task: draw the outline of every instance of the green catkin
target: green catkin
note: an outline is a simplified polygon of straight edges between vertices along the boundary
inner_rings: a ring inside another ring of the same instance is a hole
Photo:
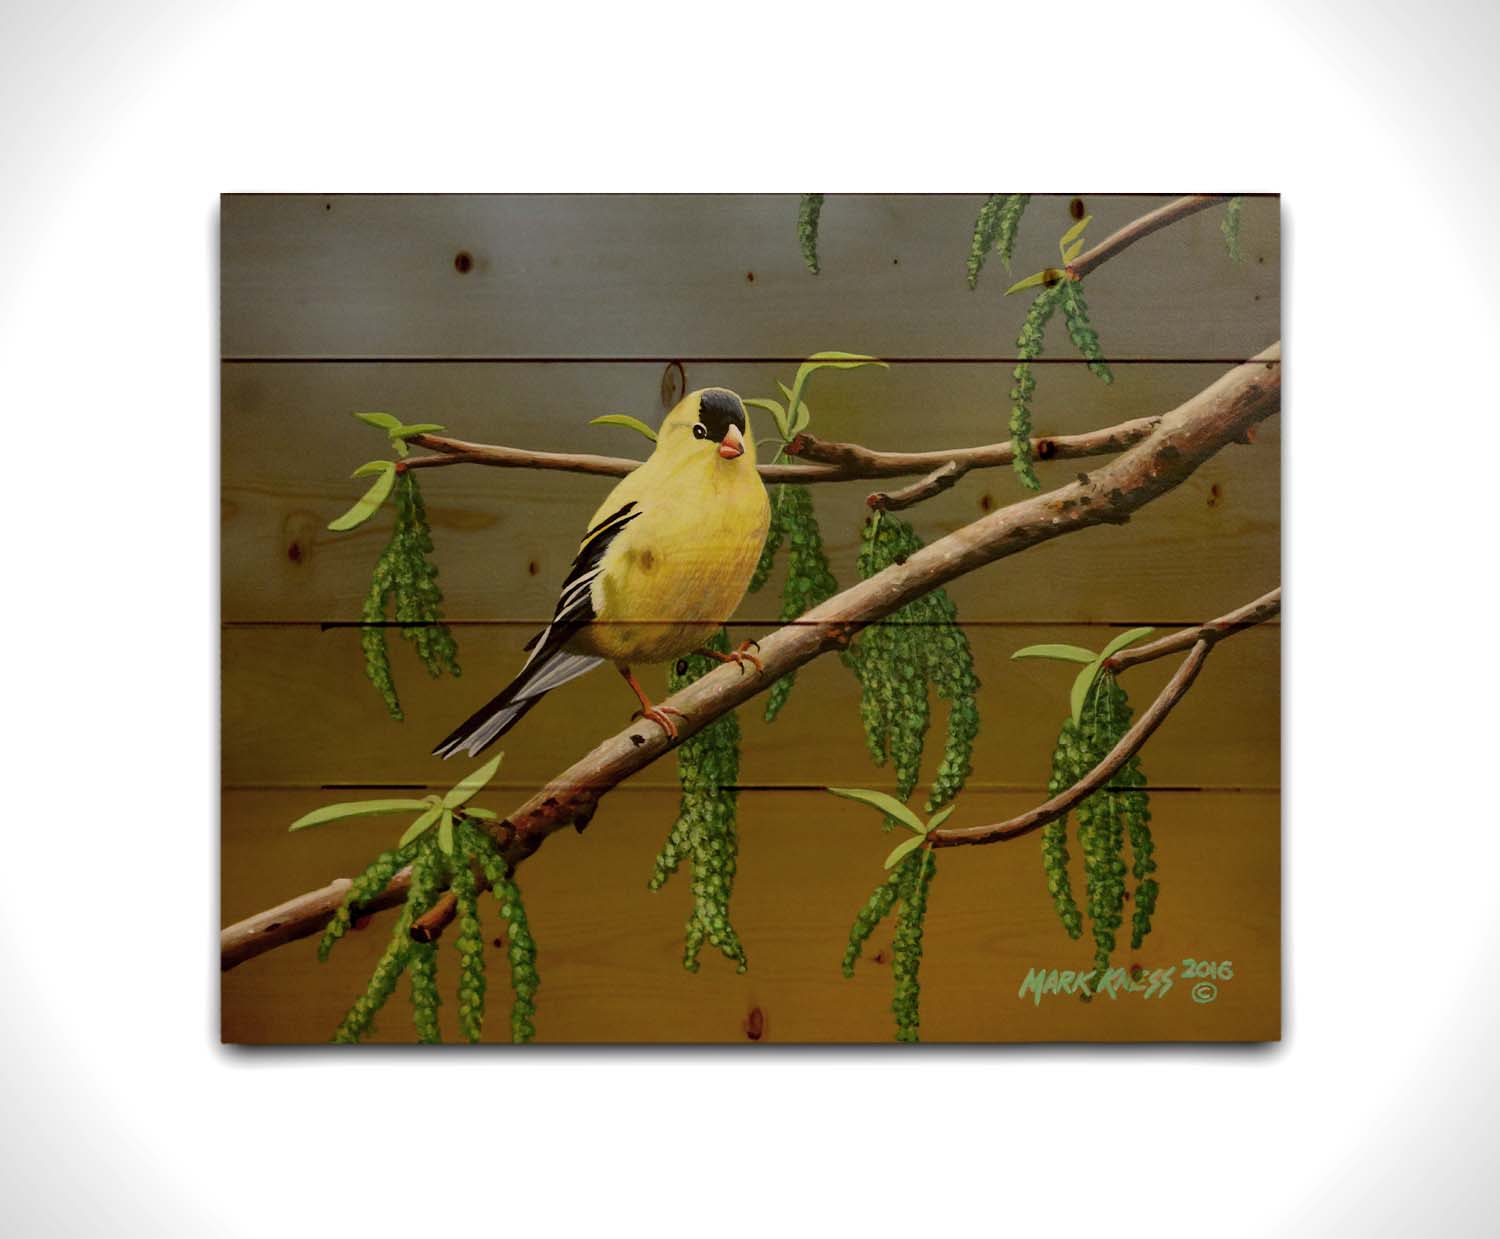
[[[400,976],[414,961],[414,954],[418,946],[409,936],[410,925],[433,903],[446,878],[443,856],[438,848],[435,832],[429,831],[414,842],[411,882],[406,903],[395,925],[386,951],[378,962],[365,991],[346,1015],[333,1037],[335,1043],[355,1043],[371,1030],[375,1016],[394,991]],[[429,996],[421,981],[414,979],[412,993],[414,1015],[420,1036],[424,1030],[425,1006]],[[432,1016],[435,1021],[436,989],[430,993]],[[425,966],[418,961],[416,968]]]
[[[861,955],[865,944],[878,925],[891,911],[901,894],[902,871],[898,865],[871,894],[857,915],[851,928],[842,964],[843,975],[847,978],[853,978],[855,965]]]
[[[1227,201],[1221,224],[1221,230],[1228,254],[1232,261],[1238,264],[1243,262],[1240,244],[1240,226],[1242,203],[1242,198],[1237,196]]]
[[[830,569],[813,506],[810,487],[782,484],[773,503],[773,522],[778,546],[785,538],[789,548],[786,580],[783,588],[780,622],[786,623],[796,619],[837,592],[837,582]],[[795,671],[778,678],[768,692],[764,718],[772,722],[787,702],[795,681]],[[761,560],[769,573],[769,557],[775,554],[769,538]],[[759,564],[755,576],[764,584]],[[752,589],[760,586],[752,579]]]
[[[1086,903],[1095,945],[1095,968],[1102,974],[1116,949],[1126,895],[1125,844],[1128,836],[1135,882],[1130,946],[1137,950],[1149,933],[1158,895],[1146,778],[1138,755],[1133,755],[1104,787],[1081,802],[1077,809],[1078,841],[1084,859]],[[1083,709],[1080,726],[1065,720],[1060,733],[1048,786],[1049,796],[1065,791],[1102,761],[1128,730],[1132,713],[1125,693],[1113,676],[1106,672],[1097,678]],[[1082,917],[1073,896],[1067,870],[1066,817],[1046,825],[1042,831],[1043,868],[1059,919],[1072,938],[1081,937]]]
[[[975,224],[966,270],[969,289],[974,289],[985,261],[991,252],[998,252],[1008,270],[1012,259],[1018,227],[1030,196],[1025,194],[994,194],[989,197],[981,208]]]
[[[334,945],[347,934],[360,910],[383,891],[397,871],[410,861],[417,848],[417,841],[401,849],[383,852],[360,874],[352,881],[348,893],[327,926],[317,949],[318,960],[326,961]]]
[[[372,1029],[374,1018],[394,991],[414,945],[409,934],[412,918],[411,905],[406,904],[397,918],[387,947],[374,969],[365,992],[356,1000],[331,1038],[337,1044],[355,1044]]]
[[[1111,782],[1079,805],[1079,842],[1084,855],[1087,899],[1095,950],[1096,977],[1102,977],[1107,970],[1117,943],[1117,932],[1122,923],[1125,898],[1124,827],[1119,794]],[[1093,767],[1108,753],[1123,732],[1120,709],[1124,697],[1113,677],[1106,672],[1097,677],[1081,713],[1086,770]]]
[[[968,287],[972,290],[976,288],[979,275],[986,259],[993,248],[998,237],[1001,214],[1008,196],[1003,194],[994,194],[989,196],[981,207],[975,222],[966,269]]]
[[[920,1011],[919,971],[922,955],[925,920],[931,883],[936,874],[936,864],[931,848],[916,849],[897,869],[901,874],[901,906],[897,918],[893,956],[893,972],[896,987],[891,1008],[895,1017],[897,1041],[913,1043],[919,1041]]]
[[[949,707],[944,752],[927,799],[928,813],[955,798],[971,771],[973,748],[979,726],[977,695],[979,687],[968,639],[957,621],[957,610],[945,590],[935,590],[865,629],[850,661],[861,683],[860,710],[867,746],[876,765],[893,765],[899,799],[905,800],[917,784],[930,717],[929,682]],[[887,512],[880,512],[865,524],[857,566],[862,578],[868,578],[893,563],[900,562],[924,545],[912,526]]]
[[[478,890],[470,863],[470,855],[467,848],[454,865],[452,888],[457,901],[457,924],[456,947],[459,957],[458,1013],[461,1032],[470,1043],[476,1043],[481,1039],[484,1019],[486,986],[483,936],[478,913]]]
[[[1019,224],[1030,199],[1030,194],[1011,194],[1007,199],[1000,213],[998,234],[996,247],[1008,271],[1012,260]]]
[[[455,641],[449,628],[442,622],[442,593],[436,582],[437,567],[426,557],[434,550],[424,504],[415,475],[409,470],[401,472],[394,489],[395,527],[372,572],[371,586],[361,609],[364,626],[360,637],[368,677],[381,695],[391,716],[399,721],[404,717],[393,682],[384,627],[389,609],[403,637],[412,643],[429,674],[435,678],[445,671],[454,676],[460,675]]]
[[[465,823],[459,827],[470,854],[481,866],[499,908],[501,918],[508,923],[510,978],[514,997],[511,1016],[513,1043],[520,1044],[534,1039],[535,997],[541,983],[536,965],[537,949],[531,934],[520,889],[509,877],[509,867],[493,841],[486,832]]]
[[[1049,891],[1059,918],[1070,938],[1078,939],[1082,932],[1082,918],[1072,892],[1068,871],[1069,854],[1066,843],[1066,816],[1042,827],[1042,858]],[[1060,794],[1075,783],[1083,772],[1079,765],[1082,741],[1077,728],[1069,718],[1064,724],[1053,757],[1052,772],[1048,785],[1049,798]]]
[[[729,916],[738,855],[737,808],[740,732],[737,717],[731,712],[679,745],[677,755],[681,794],[678,816],[655,862],[649,888],[658,891],[685,856],[690,858],[693,906],[684,931],[684,968],[696,973],[704,942],[715,947],[743,973],[747,968],[746,953]],[[719,665],[717,661],[697,653],[679,661],[669,672],[668,690],[675,693]],[[728,634],[722,629],[706,645],[706,649],[728,652]]]
[[[1086,360],[1090,372],[1106,384],[1113,383],[1113,373],[1103,357],[1098,336],[1090,322],[1081,282],[1066,278],[1060,285],[1060,299],[1068,333],[1075,346]]]
[[[819,223],[824,197],[822,193],[802,194],[799,206],[797,229],[800,249],[805,265],[815,275],[819,273],[820,268],[817,250]]]
[[[441,1039],[438,1011],[440,1003],[437,981],[437,948],[435,943],[414,943],[410,955],[408,970],[413,1021],[420,1044],[439,1044]]]
[[[1011,407],[1009,425],[1013,455],[1013,469],[1023,486],[1032,490],[1041,489],[1033,465],[1031,440],[1032,430],[1031,401],[1036,385],[1031,364],[1042,355],[1046,327],[1059,303],[1066,278],[1062,278],[1049,287],[1043,287],[1036,295],[1028,311],[1017,339],[1018,363],[1013,372],[1014,384],[1010,391]]]

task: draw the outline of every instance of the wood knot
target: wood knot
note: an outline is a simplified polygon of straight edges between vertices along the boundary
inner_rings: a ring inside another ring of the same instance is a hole
[[[454,257],[453,264],[456,272],[462,275],[470,272],[474,266],[474,258],[468,250],[460,250]]]
[[[1037,440],[1034,449],[1034,457],[1039,460],[1050,460],[1056,456],[1057,448],[1056,442],[1049,438],[1042,438]]]
[[[763,1010],[758,1006],[754,1006],[746,1016],[743,1025],[746,1037],[752,1041],[760,1041],[765,1035],[766,1022]]]

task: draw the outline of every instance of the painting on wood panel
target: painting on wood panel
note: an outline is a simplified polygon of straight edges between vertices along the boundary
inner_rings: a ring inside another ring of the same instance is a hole
[[[1280,1037],[1280,201],[1271,195],[522,196],[228,196],[222,202],[222,1037],[235,1043],[1257,1041]]]

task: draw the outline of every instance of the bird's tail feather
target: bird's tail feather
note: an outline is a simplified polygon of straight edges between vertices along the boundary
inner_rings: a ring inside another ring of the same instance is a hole
[[[549,691],[584,674],[602,662],[599,657],[559,650],[549,657],[530,660],[510,684],[434,748],[433,753],[446,758],[462,752],[475,756],[506,732]]]

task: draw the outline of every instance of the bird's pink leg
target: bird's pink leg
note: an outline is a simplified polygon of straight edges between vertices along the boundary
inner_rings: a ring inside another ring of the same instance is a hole
[[[642,705],[641,717],[655,722],[661,726],[670,739],[674,740],[678,739],[678,728],[668,715],[674,714],[685,719],[685,713],[670,706],[657,706],[652,703],[627,666],[619,665],[617,668],[635,693]]]

